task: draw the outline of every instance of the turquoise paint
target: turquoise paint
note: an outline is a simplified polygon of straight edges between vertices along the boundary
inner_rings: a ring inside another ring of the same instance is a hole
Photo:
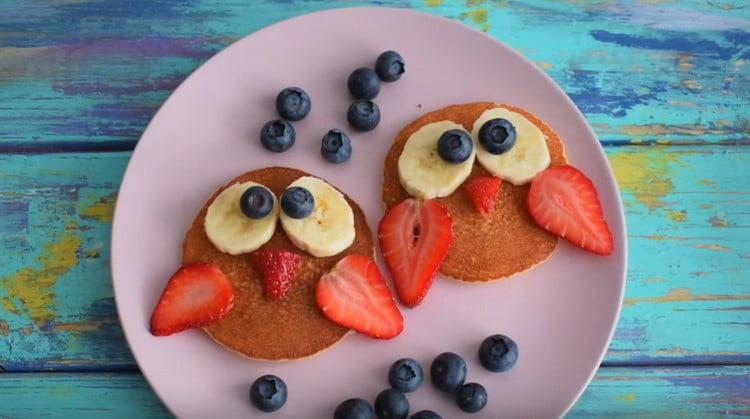
[[[743,366],[730,367],[717,367],[655,368],[645,375],[642,369],[622,368],[602,369],[569,414],[569,418],[610,417],[628,416],[636,414],[640,417],[704,417],[729,415],[744,416],[750,414],[747,403],[750,392],[750,368]],[[112,418],[169,418],[169,413],[156,397],[139,373],[100,374],[57,374],[0,374],[0,404],[3,408],[3,413],[18,419],[43,416],[89,418],[107,417]],[[451,412],[438,412],[447,418]],[[249,415],[252,408],[248,405]]]
[[[669,141],[678,142],[748,142],[750,128],[742,106],[747,106],[750,87],[750,65],[741,64],[747,57],[747,10],[725,10],[702,3],[645,7],[636,2],[597,5],[548,2],[469,2],[446,1],[436,8],[417,1],[385,1],[385,5],[412,8],[460,20],[506,42],[543,67],[565,89],[586,114],[601,139],[607,143]],[[293,2],[282,7],[275,1],[229,3],[203,0],[189,3],[110,2],[76,2],[53,8],[30,8],[27,14],[12,8],[0,24],[0,102],[13,102],[14,107],[0,111],[0,142],[135,141],[157,108],[177,83],[209,57],[234,40],[284,18],[327,8],[366,4],[359,2]],[[655,15],[673,10],[698,22],[701,30],[687,31],[682,28],[662,28],[654,23]],[[661,124],[649,130],[633,130],[648,124]],[[68,38],[49,35],[57,33],[76,33]],[[730,30],[708,30],[722,25]],[[555,33],[555,43],[549,42],[550,33]]]

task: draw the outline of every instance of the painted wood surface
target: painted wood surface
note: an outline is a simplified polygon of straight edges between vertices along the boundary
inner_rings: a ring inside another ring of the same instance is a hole
[[[641,368],[606,368],[601,370],[567,417],[584,418],[634,416],[648,418],[660,417],[664,418],[734,416],[750,416],[747,396],[750,391],[750,368],[746,366],[727,367],[702,367],[656,368],[645,374]],[[72,417],[81,418],[166,418],[171,416],[138,373],[94,374],[41,373],[37,374],[0,374],[0,418],[15,419],[45,417],[59,418]],[[372,400],[375,395],[361,395]],[[338,401],[332,400],[332,411]],[[248,389],[252,380],[248,378]]]
[[[376,4],[411,8],[462,21],[509,44],[534,62],[556,80],[587,116],[600,138],[607,143],[652,142],[691,143],[711,142],[750,143],[750,125],[747,112],[750,90],[750,9],[744,0],[685,1],[637,0],[615,2],[470,0],[383,0]],[[131,148],[162,101],[197,66],[230,43],[251,32],[288,17],[321,9],[368,4],[350,1],[234,1],[200,0],[190,1],[46,0],[24,3],[0,1],[0,150],[82,150],[93,146],[115,151]]]
[[[617,177],[625,204],[629,236],[630,265],[626,295],[620,322],[604,365],[634,365],[750,362],[750,282],[746,273],[750,270],[750,184],[738,174],[750,166],[750,146],[632,146],[606,148]],[[129,153],[0,155],[0,235],[4,238],[0,261],[0,364],[6,371],[53,370],[126,369],[135,367],[124,341],[114,308],[108,267],[109,251],[108,247],[114,199]]]

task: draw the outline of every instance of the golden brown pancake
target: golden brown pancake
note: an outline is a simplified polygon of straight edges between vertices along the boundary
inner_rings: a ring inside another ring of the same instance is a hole
[[[235,256],[223,253],[216,248],[207,237],[203,225],[207,209],[220,192],[235,183],[251,181],[262,184],[279,196],[288,185],[300,177],[309,175],[302,171],[290,168],[272,167],[249,172],[237,177],[214,193],[199,212],[186,235],[183,245],[182,264],[201,261],[215,265],[231,280],[235,293],[234,306],[226,317],[205,327],[205,331],[216,341],[225,347],[252,358],[268,360],[280,360],[295,359],[312,355],[335,344],[349,331],[325,318],[318,309],[315,298],[315,288],[321,276],[327,272],[344,256],[355,253],[374,256],[372,235],[361,209],[352,199],[345,197],[353,210],[356,234],[355,240],[349,248],[334,256],[319,258],[311,256],[293,245],[279,224],[270,240],[259,249],[284,249],[302,255],[302,260],[290,290],[282,299],[274,300],[265,297],[259,274],[254,270],[249,254]]]
[[[525,270],[547,259],[557,244],[557,237],[536,226],[527,211],[526,200],[529,184],[516,186],[504,181],[501,190],[497,196],[493,212],[486,218],[481,215],[460,187],[452,195],[437,199],[450,213],[453,219],[453,243],[440,269],[441,275],[465,281],[476,282],[504,278]],[[468,132],[472,131],[474,121],[486,110],[499,106],[523,115],[538,127],[545,134],[551,159],[551,166],[566,164],[563,145],[560,139],[545,123],[528,112],[512,106],[487,102],[479,102],[451,106],[428,113],[406,126],[398,135],[385,158],[382,192],[382,197],[387,209],[410,197],[400,183],[397,164],[405,143],[412,134],[424,125],[444,120],[449,120],[462,125]],[[476,161],[469,179],[475,176],[491,176]]]

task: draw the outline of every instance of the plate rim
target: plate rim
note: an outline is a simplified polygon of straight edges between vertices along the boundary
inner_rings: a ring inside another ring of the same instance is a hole
[[[189,82],[198,73],[211,61],[220,55],[227,54],[240,43],[248,38],[265,31],[271,30],[277,26],[313,16],[345,12],[351,10],[367,10],[377,13],[381,12],[411,14],[423,18],[432,19],[443,25],[450,25],[471,31],[495,43],[514,55],[518,59],[529,65],[563,96],[568,105],[584,123],[586,131],[596,140],[597,145],[594,149],[598,156],[607,163],[607,180],[616,190],[615,198],[616,212],[622,221],[617,232],[622,239],[622,271],[619,276],[619,285],[616,315],[609,329],[606,341],[601,349],[596,364],[573,398],[561,413],[560,417],[567,415],[583,394],[600,368],[616,330],[621,315],[624,295],[627,282],[628,264],[628,247],[627,224],[621,194],[611,165],[607,157],[602,144],[585,116],[566,92],[549,75],[511,46],[483,31],[450,18],[409,8],[395,7],[356,6],[354,7],[333,7],[289,17],[260,28],[237,39],[208,58],[192,71],[168,96],[159,106],[144,129],[131,153],[119,187],[113,214],[110,242],[110,259],[109,264],[112,288],[118,320],[130,352],[136,362],[143,377],[164,406],[172,415],[176,414],[157,388],[149,374],[140,367],[139,356],[133,348],[127,329],[122,321],[121,304],[117,296],[117,288],[115,278],[116,267],[115,256],[116,241],[119,215],[122,211],[120,194],[132,170],[132,162],[141,147],[143,138],[163,110]]]

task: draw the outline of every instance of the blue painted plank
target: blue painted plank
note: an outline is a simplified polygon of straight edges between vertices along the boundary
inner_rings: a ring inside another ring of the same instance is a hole
[[[750,100],[750,46],[750,16],[747,8],[734,1],[669,3],[632,1],[608,3],[533,1],[497,1],[385,0],[376,4],[411,8],[462,21],[511,45],[536,63],[563,87],[587,116],[604,143],[651,142],[692,143],[711,142],[750,143],[750,124],[746,110]],[[73,147],[83,142],[112,142],[132,146],[162,101],[193,69],[234,40],[284,18],[318,10],[370,3],[354,1],[277,1],[229,2],[210,0],[175,2],[88,0],[0,4],[0,142],[7,147],[28,147],[26,143],[42,143],[42,149],[68,143]]]
[[[574,418],[636,416],[641,417],[705,417],[750,415],[750,368],[746,366],[733,367],[633,368],[604,368],[600,370],[582,397],[567,416]],[[74,417],[79,418],[166,418],[171,416],[138,373],[90,374],[41,373],[37,374],[0,374],[0,418]],[[283,409],[275,415],[283,418]],[[254,411],[248,406],[248,413]]]

